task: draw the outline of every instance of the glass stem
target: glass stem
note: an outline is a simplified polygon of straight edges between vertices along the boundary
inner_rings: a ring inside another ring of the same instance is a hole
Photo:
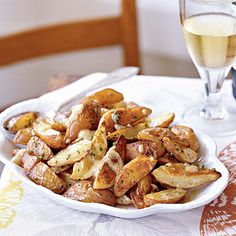
[[[206,119],[216,120],[223,119],[224,119],[225,115],[225,109],[223,108],[220,90],[223,84],[225,77],[226,70],[225,68],[219,69],[206,69],[198,68],[201,77],[204,83],[205,92],[204,101],[200,111],[200,115]]]

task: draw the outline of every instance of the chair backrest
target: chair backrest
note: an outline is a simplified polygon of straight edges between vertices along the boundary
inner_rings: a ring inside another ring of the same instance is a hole
[[[109,17],[91,20],[86,20],[78,22],[72,22],[36,28],[2,37],[0,37],[0,66],[2,66],[21,61],[47,55],[97,47],[116,45],[121,45],[124,52],[124,65],[129,66],[140,66],[138,47],[138,42],[136,16],[136,11],[135,0],[122,0],[121,5],[121,15],[114,17]]]

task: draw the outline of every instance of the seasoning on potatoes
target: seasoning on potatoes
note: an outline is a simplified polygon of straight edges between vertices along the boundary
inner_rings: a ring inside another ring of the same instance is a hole
[[[27,112],[29,113],[24,113],[12,118],[7,122],[6,127],[10,132],[15,133],[21,129],[29,127],[37,117],[36,113],[34,112]]]
[[[42,162],[39,162],[32,168],[28,174],[29,178],[34,182],[37,184],[47,188],[56,193],[61,194],[65,191],[67,187],[66,183],[53,172],[47,165]]]
[[[33,129],[29,127],[30,128],[25,128],[18,130],[15,136],[14,137],[13,141],[15,144],[19,144],[26,145],[30,139],[34,134],[34,133]]]

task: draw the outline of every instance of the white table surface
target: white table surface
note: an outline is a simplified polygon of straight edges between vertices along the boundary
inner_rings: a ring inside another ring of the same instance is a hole
[[[22,183],[21,185],[24,190],[24,196],[20,203],[14,207],[16,214],[12,223],[7,227],[3,229],[0,228],[0,235],[19,235],[67,235],[162,235],[185,235],[187,236],[200,234],[199,223],[203,207],[188,211],[174,214],[167,214],[155,215],[143,218],[130,220],[96,214],[80,212],[66,208],[33,191]],[[111,86],[124,94],[127,100],[133,100],[142,105],[147,105],[157,112],[168,111],[174,111],[178,119],[186,108],[197,102],[201,96],[202,86],[201,81],[197,79],[190,79],[163,77],[139,76],[138,78],[134,78],[117,85]],[[222,138],[214,138],[219,152],[228,144],[236,140],[236,135]],[[231,81],[225,81],[222,91],[225,96],[230,97],[232,92],[231,85]],[[0,184],[3,185],[9,177],[8,170],[4,169]],[[233,105],[236,101],[228,97],[227,103],[231,99]],[[0,217],[1,215],[1,207],[0,209]]]

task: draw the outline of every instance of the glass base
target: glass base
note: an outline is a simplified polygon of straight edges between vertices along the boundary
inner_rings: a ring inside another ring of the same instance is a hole
[[[202,107],[198,106],[199,107],[194,107],[185,111],[182,116],[183,119],[190,124],[191,127],[198,129],[213,136],[224,136],[236,134],[236,115],[235,113],[231,113],[224,109],[224,115],[223,117],[219,117],[219,119],[209,119],[205,118],[203,114]]]

